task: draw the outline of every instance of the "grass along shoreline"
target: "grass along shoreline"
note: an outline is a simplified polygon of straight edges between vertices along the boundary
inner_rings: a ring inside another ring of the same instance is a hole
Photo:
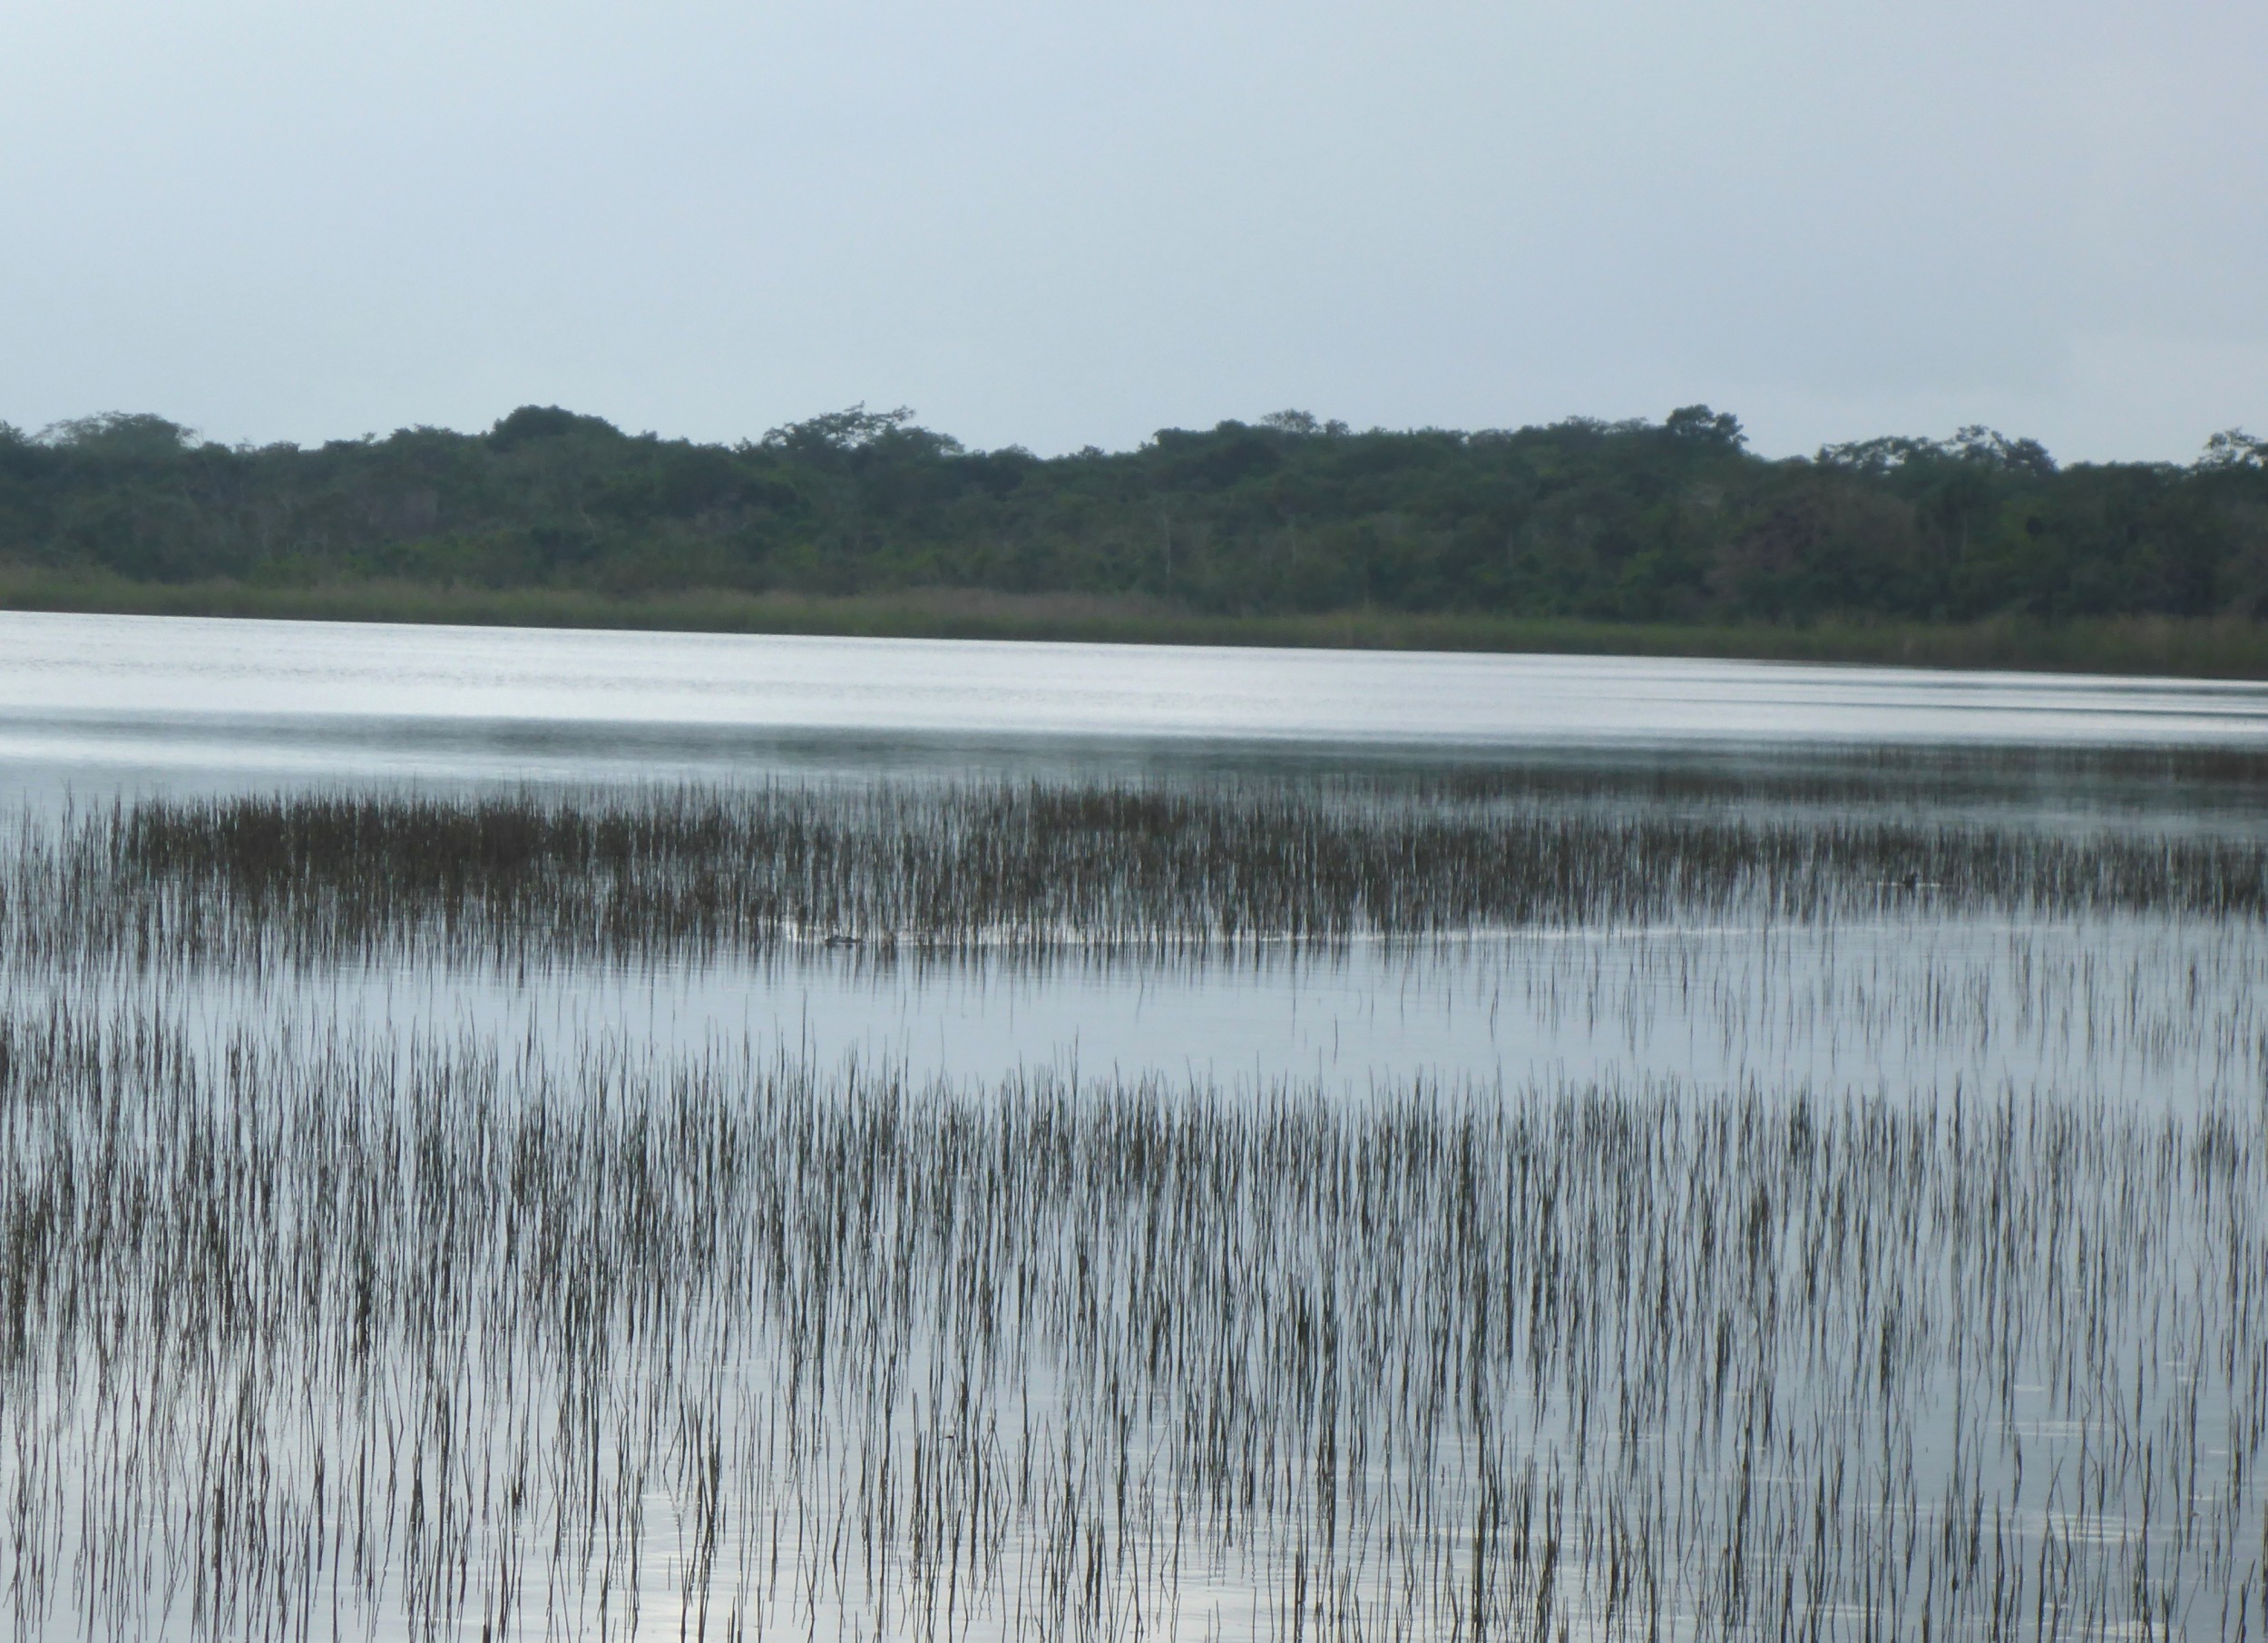
[[[0,609],[13,611],[872,637],[1654,656],[2268,680],[2268,623],[2234,619],[2122,618],[2050,622],[2016,617],[1959,624],[1838,620],[1801,625],[1652,623],[1360,609],[1324,612],[1242,616],[1196,613],[1137,599],[934,588],[837,596],[712,589],[621,596],[566,588],[493,589],[378,581],[278,587],[221,579],[161,583],[0,568]]]

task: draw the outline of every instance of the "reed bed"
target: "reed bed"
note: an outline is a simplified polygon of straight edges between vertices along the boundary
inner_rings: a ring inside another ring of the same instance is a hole
[[[2247,1638],[2268,1627],[2260,1466],[2268,1413],[2268,1100],[2174,1116],[2011,1094],[1909,1104],[1613,1083],[1507,1092],[1410,1084],[1347,1103],[1294,1087],[1238,1090],[1031,1077],[980,1090],[922,1084],[886,1066],[823,1070],[725,1047],[692,1058],[433,1037],[405,1048],[285,1017],[200,1051],[164,1010],[52,1008],[0,1021],[0,1536],[16,1636],[1109,1638]]]
[[[232,963],[383,958],[508,964],[746,956],[796,944],[854,944],[876,952],[1315,944],[1506,930],[1613,928],[1721,918],[1811,921],[1912,910],[1998,910],[2031,917],[2125,911],[2258,921],[2268,909],[2268,842],[2221,837],[2064,836],[2032,829],[1846,818],[1769,820],[1476,806],[1230,782],[1196,788],[983,784],[490,797],[345,795],[142,802],[51,822],[26,817],[0,869],[0,927],[12,952],[45,963],[124,956]]]

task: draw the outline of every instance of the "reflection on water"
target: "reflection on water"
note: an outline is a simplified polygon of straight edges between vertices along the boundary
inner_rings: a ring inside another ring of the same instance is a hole
[[[874,772],[877,758],[914,769],[1015,768],[1022,756],[1119,766],[1255,747],[1327,757],[1424,750],[1500,756],[1508,750],[1791,744],[2254,745],[2268,738],[2268,687],[2248,684],[1596,657],[1501,656],[627,633],[0,613],[0,768],[16,792],[103,791],[162,784],[235,787],[327,780],[740,780],[767,773]]]
[[[737,1046],[826,1067],[881,1064],[977,1089],[1037,1066],[1117,1081],[1153,1078],[1252,1090],[1292,1083],[1355,1100],[1423,1080],[1452,1087],[1673,1081],[1692,1090],[1853,1090],[1912,1104],[2011,1089],[2185,1112],[2258,1092],[2268,1068],[2268,931],[2256,923],[2136,916],[2041,923],[1921,915],[1884,921],[1510,935],[1181,957],[983,955],[881,962],[824,949],[790,949],[759,961],[634,967],[591,964],[518,972],[401,964],[280,968],[247,980],[205,968],[70,975],[54,993],[132,1002],[188,1024],[216,1052],[243,1025],[269,1032],[295,1020],[403,1042],[540,1042],[563,1054],[593,1039],[671,1054]],[[19,1005],[48,995],[47,977],[0,968]]]
[[[4,1046],[34,1101],[0,1106],[0,1181],[8,1182],[15,1326],[39,1349],[0,1355],[0,1519],[19,1572],[5,1592],[17,1636],[787,1636],[1021,1638],[2245,1638],[2259,1589],[2262,1435],[2268,1414],[2268,1129],[2255,1108],[2156,1119],[2098,1102],[1969,1097],[1923,1106],[1592,1084],[1484,1094],[1405,1089],[1364,1102],[1022,1079],[983,1091],[917,1090],[875,1069],[815,1078],[790,1061],[456,1043],[409,1054],[351,1032],[251,1035],[221,1057],[183,1052],[164,1024],[131,1012],[18,1031]]]
[[[2035,918],[1915,897],[1903,911],[1710,920],[1227,949],[902,956],[810,945],[708,963],[406,959],[288,957],[251,974],[129,933],[61,965],[0,950],[0,1547],[15,1635],[1136,1637],[1843,1636],[2243,1638],[2268,1625],[2258,1473],[2268,1409],[2268,923],[2074,897]],[[2258,687],[1678,662],[790,640],[0,616],[0,799],[34,813],[150,792],[395,791],[1012,779],[1381,794],[1420,810],[1996,828],[2019,838],[2112,837],[2150,870],[2165,839],[2268,837],[2268,692]]]

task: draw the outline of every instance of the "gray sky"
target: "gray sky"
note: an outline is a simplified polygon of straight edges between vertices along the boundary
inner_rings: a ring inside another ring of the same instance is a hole
[[[476,428],[521,402],[555,402],[666,434],[727,439],[854,401],[905,405],[973,444],[1056,451],[1295,406],[1362,425],[1505,425],[1581,414],[1653,416],[1696,399],[1740,414],[1765,451],[1979,421],[2043,439],[2060,457],[2189,457],[2217,427],[2268,428],[2268,13],[2259,0],[1573,0],[1344,5],[1334,0],[762,4],[760,0],[0,0],[0,415],[26,428],[101,409],[159,410],[226,440],[320,440],[422,422]]]

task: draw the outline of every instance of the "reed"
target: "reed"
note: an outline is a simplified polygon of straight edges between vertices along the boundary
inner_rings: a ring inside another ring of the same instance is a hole
[[[15,1014],[0,1023],[0,1513],[16,1635],[204,1636],[1485,1637],[2246,1637],[2263,1619],[2263,1425],[2268,1423],[2268,1104],[2155,1118],[2091,1103],[1955,1093],[1928,1104],[1610,1084],[1499,1091],[1408,1084],[1350,1104],[1290,1086],[1246,1090],[1030,1077],[982,1090],[920,1084],[887,1066],[826,1071],[725,1046],[691,1059],[430,1038],[403,1047],[280,1018],[200,1051],[161,1005]]]
[[[0,854],[0,1603],[21,1638],[2220,1638],[2268,1637],[2268,856],[2256,757],[2140,754],[1450,768],[1143,783],[911,781],[579,793],[296,793],[23,815]],[[1624,1048],[1598,1076],[1377,1081],[1366,1092],[1032,1070],[973,1085],[754,1043],[397,1020],[396,978],[551,1000],[572,1023],[600,985],[639,991],[664,963],[765,976],[899,963],[1219,973],[1221,956],[1333,964],[1373,943],[1414,990]],[[1668,1021],[1677,1076],[1618,1073]],[[1881,1091],[1802,1077],[1823,1057]]]
[[[1637,927],[1720,917],[1808,922],[1935,910],[2057,916],[2123,912],[2257,921],[2268,908],[2268,841],[2113,829],[2077,832],[1853,814],[1749,818],[1734,810],[1615,809],[1484,796],[1466,805],[1384,790],[1226,782],[1193,787],[977,784],[772,787],[745,791],[480,797],[340,794],[142,802],[50,823],[27,817],[0,866],[0,924],[13,951],[51,959],[164,956],[239,965],[382,957],[513,965],[753,955],[787,945],[836,943],[874,951],[1220,948],[1512,930]]]

